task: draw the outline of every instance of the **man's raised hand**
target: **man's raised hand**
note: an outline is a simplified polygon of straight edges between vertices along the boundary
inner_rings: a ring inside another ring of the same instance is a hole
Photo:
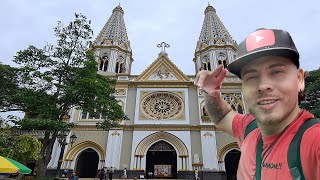
[[[221,86],[223,80],[226,76],[227,70],[223,68],[223,65],[219,65],[213,72],[203,70],[198,73],[194,82],[195,85],[199,88],[201,88],[210,95],[213,96],[220,96],[220,92]]]

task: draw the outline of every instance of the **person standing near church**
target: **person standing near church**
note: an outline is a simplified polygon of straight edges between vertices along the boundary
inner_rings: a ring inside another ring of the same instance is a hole
[[[79,180],[78,176],[75,176],[77,175],[73,172],[68,180]]]
[[[112,180],[113,175],[114,171],[113,167],[111,167],[109,173],[109,180]]]
[[[195,180],[199,180],[199,173],[198,169],[195,169],[194,176],[195,174]]]
[[[105,170],[103,169],[101,169],[100,174],[100,180],[105,180],[106,179]]]
[[[126,167],[123,171],[123,174],[122,179],[127,179],[127,171]]]

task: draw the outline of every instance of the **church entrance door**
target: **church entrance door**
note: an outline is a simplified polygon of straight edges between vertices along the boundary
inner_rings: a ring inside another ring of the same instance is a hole
[[[227,176],[227,180],[236,180],[237,178],[236,179],[238,164],[240,159],[240,155],[241,155],[240,151],[234,149],[230,151],[226,154],[224,161],[225,161],[225,167]]]
[[[157,178],[167,179],[176,178],[177,176],[177,155],[175,150],[172,145],[164,141],[159,141],[151,146],[147,152],[146,161],[146,177],[149,178],[152,174],[152,177]]]
[[[89,148],[81,152],[81,153],[78,158],[76,168],[76,174],[81,178],[94,178],[96,175],[98,167],[99,159],[99,157],[96,151],[90,148]]]

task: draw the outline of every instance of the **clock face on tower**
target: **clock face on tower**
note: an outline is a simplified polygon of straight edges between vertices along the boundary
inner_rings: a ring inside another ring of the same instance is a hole
[[[183,100],[177,95],[173,93],[169,92],[156,92],[148,95],[142,99],[141,106],[141,110],[145,117],[150,119],[165,120],[174,119],[180,117],[183,112]]]

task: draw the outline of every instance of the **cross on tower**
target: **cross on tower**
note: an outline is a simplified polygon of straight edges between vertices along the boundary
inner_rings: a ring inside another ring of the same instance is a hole
[[[170,45],[164,42],[162,42],[156,46],[159,48],[161,48],[161,53],[165,53],[165,48],[169,48],[170,46]]]

